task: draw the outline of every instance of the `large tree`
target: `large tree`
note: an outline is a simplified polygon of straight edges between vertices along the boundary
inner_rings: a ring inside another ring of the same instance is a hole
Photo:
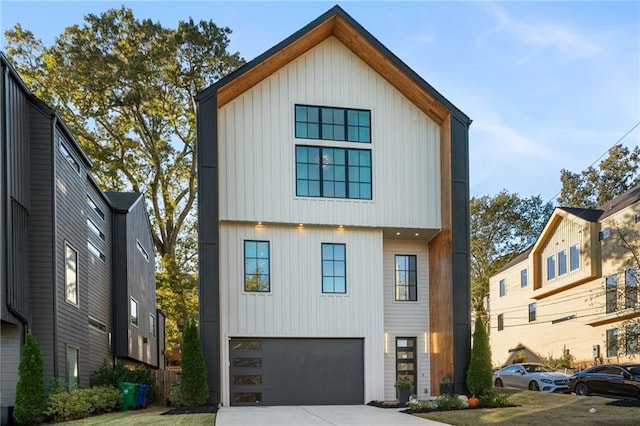
[[[631,149],[618,143],[608,151],[608,155],[596,168],[591,166],[580,173],[574,173],[566,169],[562,169],[560,178],[562,186],[561,193],[557,200],[559,206],[585,208],[595,208],[623,193],[639,183],[640,150],[637,146]]]
[[[231,29],[216,26],[212,21],[180,21],[175,29],[170,29],[148,19],[137,20],[129,8],[109,9],[100,15],[87,14],[84,24],[67,27],[48,48],[31,32],[18,25],[6,32],[7,54],[28,86],[41,98],[57,110],[94,163],[93,173],[103,188],[112,191],[134,191],[144,193],[148,203],[155,247],[159,256],[158,275],[158,302],[167,315],[168,346],[178,343],[187,319],[195,315],[197,304],[196,268],[197,260],[196,222],[194,215],[196,196],[195,94],[243,63],[238,53],[230,54],[227,50]]]
[[[533,244],[542,231],[553,210],[552,203],[544,202],[540,196],[533,196],[529,198],[522,198],[516,193],[510,193],[504,190],[494,196],[473,197],[470,202],[471,238],[471,265],[472,307],[481,316],[485,313],[484,300],[489,294],[489,278],[518,254]]]

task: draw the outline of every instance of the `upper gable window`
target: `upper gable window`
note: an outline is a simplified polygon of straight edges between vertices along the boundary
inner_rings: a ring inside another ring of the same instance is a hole
[[[69,150],[62,141],[60,138],[59,143],[59,149],[61,153],[71,167],[78,173],[80,172],[80,168],[79,164]]]
[[[366,110],[313,106],[295,105],[295,138],[331,140],[366,143],[371,143],[371,112]]]

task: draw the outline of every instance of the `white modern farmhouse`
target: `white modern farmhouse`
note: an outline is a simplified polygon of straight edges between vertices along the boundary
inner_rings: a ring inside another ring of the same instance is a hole
[[[209,376],[210,402],[235,405],[356,404],[396,397],[394,382],[402,378],[412,381],[415,393],[422,397],[438,393],[440,379],[450,377],[462,391],[470,352],[469,217],[468,206],[468,130],[471,120],[416,74],[337,5],[287,39],[197,95],[199,195],[200,325]]]

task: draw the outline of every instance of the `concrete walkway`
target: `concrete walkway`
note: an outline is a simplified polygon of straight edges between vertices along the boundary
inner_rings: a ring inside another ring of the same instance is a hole
[[[216,426],[412,426],[434,426],[447,424],[424,419],[403,413],[398,409],[386,409],[363,405],[345,406],[275,406],[253,407],[223,407],[219,409],[216,418]]]

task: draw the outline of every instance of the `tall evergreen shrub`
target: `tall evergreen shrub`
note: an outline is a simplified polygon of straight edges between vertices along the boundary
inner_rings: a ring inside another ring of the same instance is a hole
[[[42,423],[47,404],[44,381],[44,366],[42,353],[36,340],[29,330],[27,334],[25,343],[22,348],[18,371],[19,377],[16,388],[15,404],[13,414],[17,424],[24,425],[30,425]]]
[[[180,397],[182,405],[191,406],[204,405],[208,398],[209,391],[207,381],[207,371],[201,343],[195,321],[191,320],[186,325],[183,336],[181,366]]]
[[[467,387],[472,394],[478,395],[482,395],[488,392],[492,389],[492,371],[491,354],[487,332],[483,321],[479,314],[476,319],[473,337],[471,356],[470,362],[467,374]]]

